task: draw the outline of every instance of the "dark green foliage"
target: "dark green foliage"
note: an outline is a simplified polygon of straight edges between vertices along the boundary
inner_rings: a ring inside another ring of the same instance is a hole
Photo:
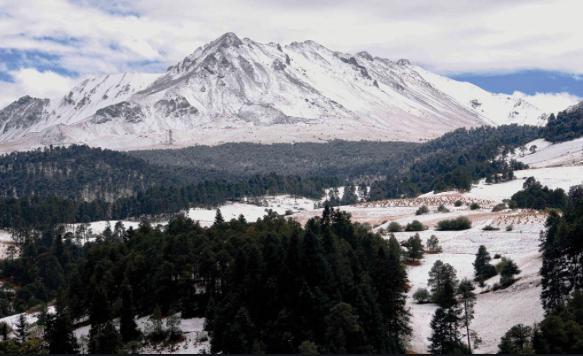
[[[429,208],[425,205],[421,205],[423,206],[419,207],[415,214],[417,215],[421,215],[429,213]]]
[[[498,346],[498,353],[505,354],[530,354],[534,353],[532,342],[533,330],[531,327],[521,324],[517,324],[507,331],[503,337],[502,337]]]
[[[24,313],[23,313],[18,316],[18,317],[14,332],[15,334],[16,339],[20,344],[24,344],[28,338],[30,325],[29,325],[27,321]]]
[[[460,207],[464,204],[463,203],[461,200],[457,200],[454,202],[454,206],[456,207]]]
[[[55,305],[55,315],[47,314],[47,320],[44,321],[46,330],[45,333],[48,339],[49,347],[49,353],[54,354],[74,354],[78,352],[78,344],[75,336],[73,332],[74,328],[69,306],[66,303],[65,296],[63,293],[59,293]]]
[[[437,225],[437,230],[445,231],[452,230],[456,231],[459,230],[465,230],[471,228],[471,222],[466,216],[461,216],[453,219],[448,219],[439,221]]]
[[[546,126],[543,130],[543,137],[547,140],[554,143],[566,141],[578,138],[583,136],[583,106],[579,104],[574,110],[566,110],[558,113],[556,117],[553,113],[549,118]]]
[[[6,322],[0,322],[0,334],[2,337],[2,341],[4,341],[8,340],[8,336],[12,330],[12,329],[8,323]]]
[[[545,310],[550,311],[562,306],[573,291],[583,289],[583,273],[580,268],[583,263],[583,245],[581,237],[583,233],[583,186],[575,186],[569,192],[567,206],[561,214],[552,210],[546,222],[546,232],[541,235],[543,261],[541,270],[542,280],[542,289],[541,297]]]
[[[121,308],[119,312],[120,318],[120,336],[122,341],[127,343],[140,337],[140,332],[135,321],[135,311],[132,288],[127,279],[122,283],[121,290]]]
[[[511,197],[511,201],[514,202],[514,205],[519,208],[527,208],[541,210],[548,208],[557,208],[561,209],[565,207],[567,203],[567,197],[562,189],[558,188],[554,190],[544,187],[533,177],[529,177],[523,184],[523,190],[516,193]]]
[[[469,346],[464,345],[461,339],[461,334],[459,330],[463,325],[469,334],[469,324],[473,316],[473,308],[475,297],[473,294],[473,285],[466,280],[459,284],[456,275],[455,269],[450,265],[437,260],[429,273],[428,286],[430,287],[433,301],[439,305],[430,324],[432,329],[432,335],[429,339],[430,343],[430,352],[439,354],[464,353],[469,352]],[[460,301],[463,307],[460,307]]]
[[[458,299],[461,304],[462,311],[461,324],[466,330],[467,344],[468,349],[471,354],[471,341],[472,333],[470,327],[471,322],[474,318],[474,308],[476,300],[476,296],[474,292],[475,288],[472,282],[467,279],[463,279],[458,286],[457,293]]]
[[[358,197],[356,193],[356,189],[357,189],[354,185],[350,185],[345,187],[343,196],[340,202],[340,205],[349,205],[354,204],[358,202]]]
[[[429,273],[429,278],[427,284],[429,286],[431,293],[433,302],[444,308],[449,308],[456,304],[455,294],[458,283],[455,269],[450,264],[444,263],[440,260],[437,260],[432,267]]]
[[[97,200],[109,201],[116,198],[137,193],[155,185],[174,185],[188,182],[198,175],[193,171],[182,174],[178,172],[167,172],[136,158],[131,157],[124,153],[85,146],[73,145],[67,148],[59,147],[53,147],[24,152],[16,152],[0,156],[0,197],[5,198],[41,196],[55,196],[61,198],[90,201]]]
[[[502,287],[506,287],[510,285],[515,282],[514,276],[521,272],[517,265],[509,258],[503,257],[501,261],[496,265],[496,269],[501,276],[500,283]]]
[[[563,307],[556,309],[545,317],[535,330],[532,343],[536,353],[553,354],[565,353],[572,354],[579,354],[583,353],[583,294],[578,290],[569,300],[567,304]]]
[[[82,249],[67,238],[63,241],[64,231],[60,229],[47,229],[41,233],[26,231],[16,232],[22,241],[20,247],[21,252],[18,259],[0,261],[0,276],[20,287],[14,296],[14,300],[8,299],[4,300],[11,304],[6,308],[12,312],[20,312],[40,303],[46,303],[57,296],[57,292],[74,273],[76,263],[82,255]]]
[[[423,288],[420,288],[415,291],[413,295],[413,299],[419,304],[427,303],[431,301],[431,295],[427,289]]]
[[[317,198],[321,196],[324,188],[336,184],[336,178],[303,178],[295,176],[283,177],[272,174],[267,176],[254,176],[244,180],[231,182],[223,180],[210,181],[179,187],[168,186],[154,187],[131,197],[120,198],[112,202],[97,200],[90,202],[57,198],[53,196],[37,196],[29,198],[16,199],[12,198],[0,199],[0,227],[38,227],[42,228],[62,223],[86,222],[100,220],[116,220],[144,215],[150,216],[166,213],[175,213],[193,206],[215,206],[223,203],[228,200],[236,200],[248,196],[256,196],[268,194],[285,193]]]
[[[484,281],[496,275],[497,274],[496,267],[490,264],[491,258],[489,253],[484,245],[480,245],[474,262],[475,277],[474,280],[478,282],[482,286],[484,285]]]
[[[417,220],[413,220],[412,222],[406,225],[405,230],[406,231],[412,232],[413,231],[422,231],[426,229],[426,228],[421,222]]]
[[[441,204],[437,209],[438,212],[445,213],[450,212],[450,210],[446,207],[444,206],[446,205]]]
[[[487,225],[483,228],[481,229],[484,231],[496,231],[500,230],[500,229],[489,224],[490,225]]]
[[[397,222],[391,222],[388,226],[387,230],[390,232],[394,233],[395,232],[399,232],[403,231],[403,229],[401,225]]]
[[[481,178],[490,177],[490,181],[501,181],[508,180],[513,178],[512,170],[525,168],[516,162],[509,163],[498,159],[499,155],[507,153],[511,150],[537,138],[539,129],[532,127],[512,125],[497,127],[482,127],[469,130],[465,129],[459,129],[444,135],[439,138],[419,146],[414,151],[413,159],[404,160],[402,169],[387,176],[386,180],[373,183],[371,187],[371,199],[409,197],[432,191],[442,191],[455,188],[469,191],[473,182]]]
[[[336,140],[325,143],[296,143],[292,144],[280,143],[270,145],[250,143],[229,143],[216,146],[194,146],[181,149],[157,150],[148,150],[128,152],[129,155],[159,166],[167,166],[171,169],[193,169],[198,170],[202,167],[209,167],[218,172],[236,176],[265,175],[273,172],[279,175],[322,176],[334,176],[342,179],[354,177],[389,173],[396,166],[400,166],[402,161],[410,159],[411,153],[419,144],[407,142],[397,142],[347,141]]]
[[[411,260],[418,260],[423,257],[424,247],[420,237],[418,233],[414,234],[416,235],[411,236],[408,240],[403,243],[403,246],[407,248],[407,252],[406,257]]]
[[[439,243],[437,236],[433,235],[431,235],[426,244],[426,252],[429,253],[441,253],[442,249]]]
[[[278,352],[293,353],[308,350],[322,352],[404,352],[405,337],[409,334],[408,315],[405,306],[406,276],[397,239],[384,240],[361,225],[351,223],[349,214],[328,208],[322,217],[309,220],[303,229],[298,223],[271,212],[256,223],[234,220],[204,228],[182,216],[172,219],[166,228],[152,227],[145,221],[136,229],[128,229],[121,238],[101,236],[94,242],[88,242],[77,250],[64,243],[62,249],[69,257],[61,258],[57,232],[47,232],[44,239],[31,239],[24,254],[2,271],[4,278],[16,280],[40,254],[54,256],[63,268],[59,269],[66,290],[71,319],[89,315],[90,330],[89,347],[91,352],[119,352],[127,348],[122,344],[137,337],[132,320],[135,315],[152,315],[153,320],[160,320],[156,329],[162,330],[164,341],[180,337],[180,331],[170,323],[162,328],[161,315],[175,315],[176,310],[186,311],[193,316],[206,318],[213,351],[230,352]],[[118,318],[120,322],[120,331],[112,321]],[[32,277],[39,272],[31,271]]]
[[[476,210],[480,208],[480,205],[478,203],[474,202],[472,202],[469,207],[470,207],[471,210]]]
[[[432,329],[432,336],[428,339],[430,343],[429,351],[433,354],[447,354],[466,353],[466,348],[461,340],[461,336],[459,331],[460,323],[460,308],[443,308],[439,307],[436,311],[430,324]]]
[[[507,207],[505,203],[499,203],[493,207],[492,212],[496,212],[501,211],[507,209]]]

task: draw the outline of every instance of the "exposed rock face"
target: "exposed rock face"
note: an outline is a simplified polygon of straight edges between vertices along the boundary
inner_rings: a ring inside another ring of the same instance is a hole
[[[190,116],[195,116],[198,114],[198,110],[189,103],[187,99],[181,96],[179,96],[169,99],[164,99],[160,100],[154,104],[154,108],[163,116],[181,117]]]
[[[94,116],[91,120],[91,123],[98,124],[102,124],[114,120],[123,120],[129,123],[138,123],[143,121],[145,116],[143,111],[141,107],[134,103],[124,101],[117,104],[111,105],[101,109],[97,110]]]
[[[26,129],[46,118],[47,114],[46,109],[49,103],[49,99],[44,99],[34,98],[27,95],[10,104],[0,111],[0,123],[3,133],[8,134],[18,132]]]

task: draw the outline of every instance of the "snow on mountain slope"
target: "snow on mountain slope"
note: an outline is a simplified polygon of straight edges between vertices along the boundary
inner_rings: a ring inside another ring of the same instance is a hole
[[[579,165],[583,165],[583,137],[568,141],[553,144],[543,139],[537,139],[525,145],[525,152],[517,152],[511,157],[530,166],[532,168],[554,167],[558,166]],[[533,151],[531,153],[531,146]]]
[[[228,33],[195,51],[160,75],[131,73],[101,76],[85,80],[60,100],[21,99],[0,111],[0,124],[4,125],[0,137],[0,151],[24,149],[41,145],[80,143],[118,149],[161,147],[171,143],[180,146],[229,142],[289,142],[339,139],[398,140],[414,141],[433,138],[458,127],[472,127],[486,124],[521,123],[543,124],[540,110],[523,100],[490,93],[468,83],[457,82],[431,73],[411,64],[406,60],[391,61],[362,52],[351,54],[332,51],[312,41],[294,42],[284,46],[272,43],[264,44]]]
[[[530,125],[541,126],[546,124],[546,116],[542,110],[528,102],[520,95],[512,95],[491,93],[471,83],[458,81],[429,72],[419,67],[416,67],[417,72],[421,73],[425,79],[438,89],[451,96],[467,108],[475,112],[490,124],[492,125],[513,124],[526,124]]]

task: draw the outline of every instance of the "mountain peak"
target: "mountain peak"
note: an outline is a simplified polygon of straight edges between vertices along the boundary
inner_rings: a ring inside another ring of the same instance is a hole
[[[223,48],[234,47],[238,47],[242,44],[244,43],[242,41],[235,33],[231,32],[227,32],[215,40],[211,42],[212,47],[213,46],[217,46]]]

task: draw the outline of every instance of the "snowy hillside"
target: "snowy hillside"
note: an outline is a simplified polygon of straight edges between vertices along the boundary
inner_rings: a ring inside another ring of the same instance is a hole
[[[459,82],[431,73],[405,60],[394,61],[373,56],[366,52],[352,54],[333,51],[312,41],[296,42],[287,45],[259,43],[247,38],[241,39],[231,32],[194,51],[162,74],[129,73],[101,76],[84,80],[62,98],[49,100],[23,97],[0,111],[0,151],[8,151],[52,144],[80,143],[117,149],[128,149],[246,141],[270,143],[277,142],[318,141],[334,139],[359,140],[394,140],[415,141],[432,138],[456,128],[509,123],[545,124],[542,111],[522,98],[490,93],[472,84]]]

